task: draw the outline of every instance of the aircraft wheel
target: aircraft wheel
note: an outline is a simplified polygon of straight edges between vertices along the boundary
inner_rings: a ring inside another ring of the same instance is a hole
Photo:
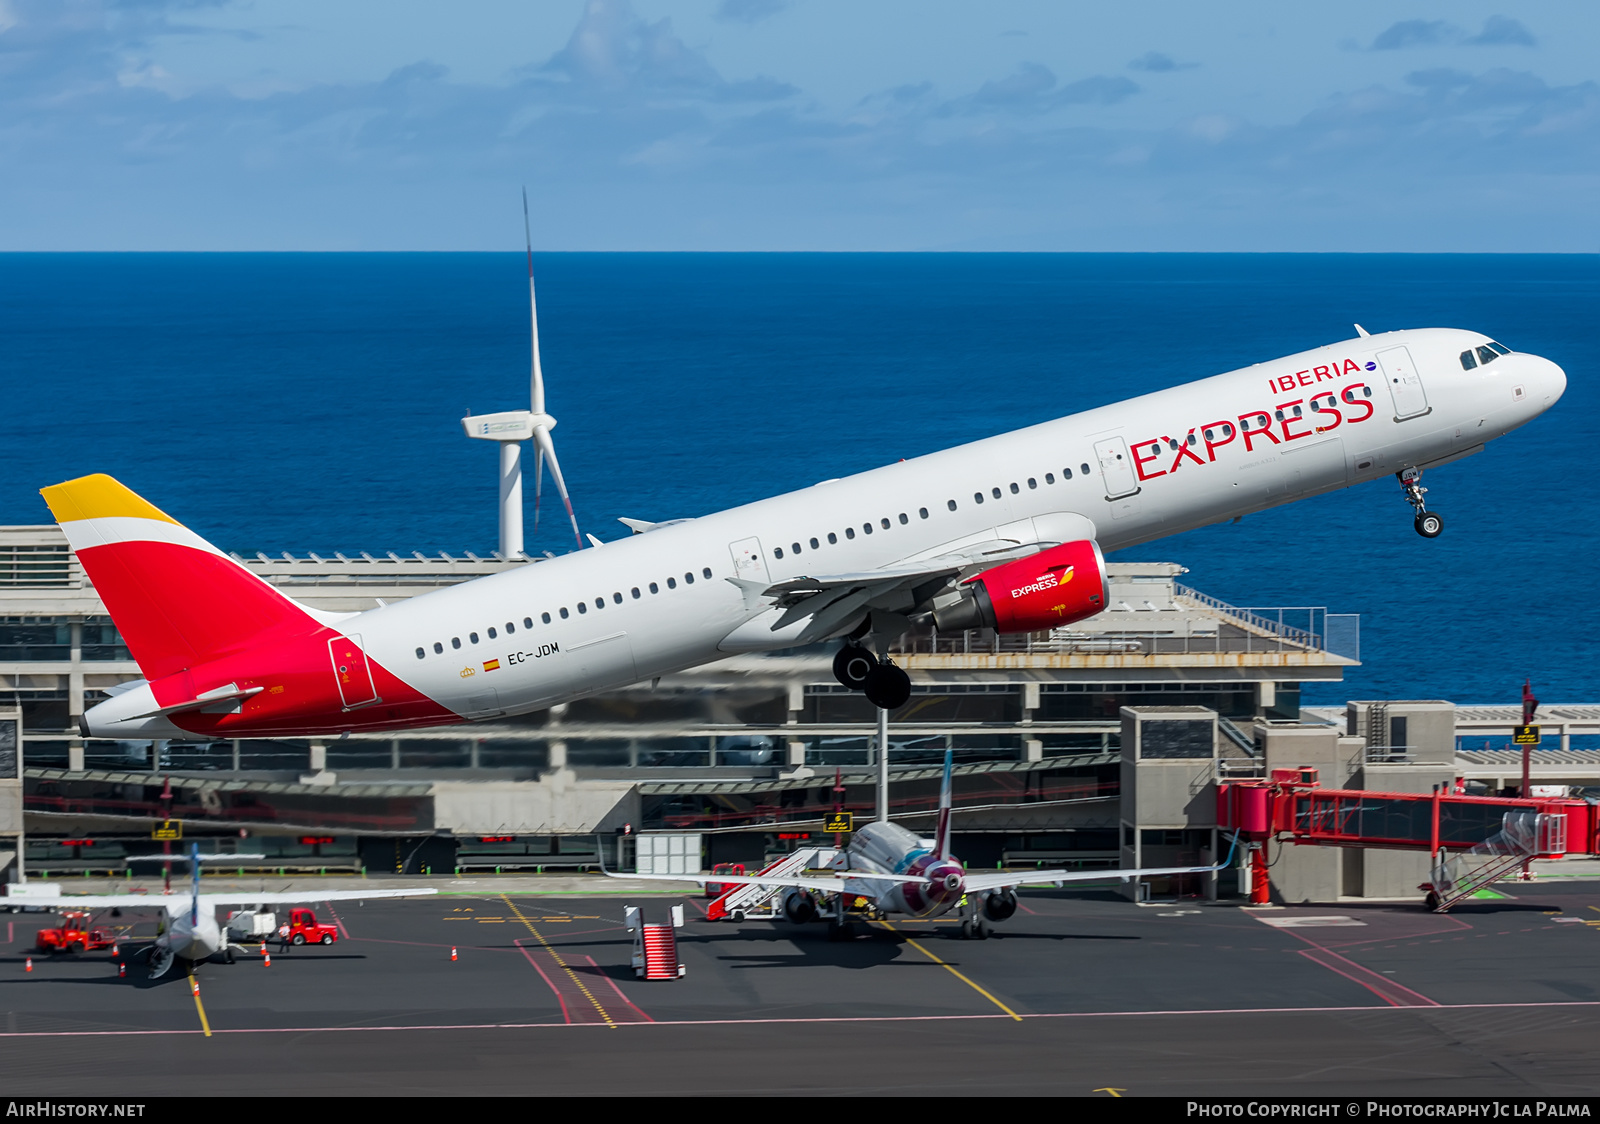
[[[1414,521],[1414,527],[1418,534],[1429,539],[1438,537],[1442,531],[1442,517],[1436,512],[1427,511],[1418,513]]]
[[[888,710],[898,709],[909,700],[911,689],[909,677],[903,669],[890,662],[883,662],[867,678],[863,691],[869,701],[878,708]]]
[[[854,691],[863,690],[870,676],[879,666],[875,657],[866,649],[854,644],[847,643],[836,654],[833,661],[833,673],[840,684]]]
[[[973,922],[974,937],[978,940],[987,940],[990,935],[990,929],[981,917]]]
[[[970,919],[961,921],[960,928],[960,936],[962,940],[969,940],[974,939],[974,926],[972,921]]]

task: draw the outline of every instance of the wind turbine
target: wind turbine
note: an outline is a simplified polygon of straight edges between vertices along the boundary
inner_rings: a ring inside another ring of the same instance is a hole
[[[465,416],[461,422],[468,437],[499,442],[499,554],[506,560],[524,558],[521,442],[531,439],[537,448],[535,526],[537,532],[543,473],[547,461],[557,491],[565,506],[580,550],[583,542],[550,434],[557,421],[545,411],[545,396],[540,358],[536,300],[531,252],[531,235],[525,187],[523,197],[529,285],[531,338],[531,409]]]

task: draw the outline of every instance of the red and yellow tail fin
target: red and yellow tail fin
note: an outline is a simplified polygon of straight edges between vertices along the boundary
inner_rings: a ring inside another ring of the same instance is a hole
[[[313,629],[320,623],[306,610],[109,475],[95,474],[44,488],[41,492],[146,678],[157,679],[247,646],[262,633],[287,627]]]

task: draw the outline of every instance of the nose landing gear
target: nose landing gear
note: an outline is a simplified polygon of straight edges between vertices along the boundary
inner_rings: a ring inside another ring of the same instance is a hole
[[[1427,511],[1424,496],[1428,490],[1420,485],[1422,470],[1415,468],[1407,468],[1396,474],[1407,500],[1415,509],[1414,527],[1418,534],[1427,538],[1436,538],[1442,531],[1443,524],[1442,517],[1436,512]]]

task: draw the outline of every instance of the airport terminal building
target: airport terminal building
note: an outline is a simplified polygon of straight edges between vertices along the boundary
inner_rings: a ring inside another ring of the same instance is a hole
[[[679,872],[731,861],[749,868],[821,836],[824,816],[837,808],[872,814],[877,715],[866,699],[834,682],[828,645],[730,659],[526,715],[431,730],[316,741],[109,742],[79,736],[78,715],[141,675],[57,527],[0,527],[0,857],[6,878],[122,872],[126,855],[162,849],[152,836],[165,824],[209,848],[266,854],[268,869],[354,873],[530,872],[594,867]],[[985,630],[906,635],[894,655],[913,680],[912,700],[890,717],[891,818],[930,832],[944,750],[956,758],[955,852],[970,865],[1103,867],[1215,863],[1227,850],[1215,816],[1215,784],[1281,767],[1314,765],[1337,786],[1417,793],[1444,782],[1500,790],[1520,783],[1520,757],[1503,748],[1520,715],[1515,707],[1459,707],[1440,701],[1358,701],[1336,710],[1300,707],[1302,683],[1339,680],[1359,659],[1359,620],[1316,607],[1238,609],[1182,584],[1183,567],[1167,563],[1112,563],[1108,611],[1052,632],[1001,636]],[[535,561],[386,555],[235,558],[288,595],[318,609],[354,612]],[[1273,882],[1289,898],[1406,896],[1424,856],[1298,848]],[[1559,707],[1548,714],[1533,779],[1571,787],[1600,783],[1584,745],[1600,732],[1600,707]],[[1149,881],[1129,891],[1142,896],[1237,894],[1239,881],[1230,870],[1215,878]]]

